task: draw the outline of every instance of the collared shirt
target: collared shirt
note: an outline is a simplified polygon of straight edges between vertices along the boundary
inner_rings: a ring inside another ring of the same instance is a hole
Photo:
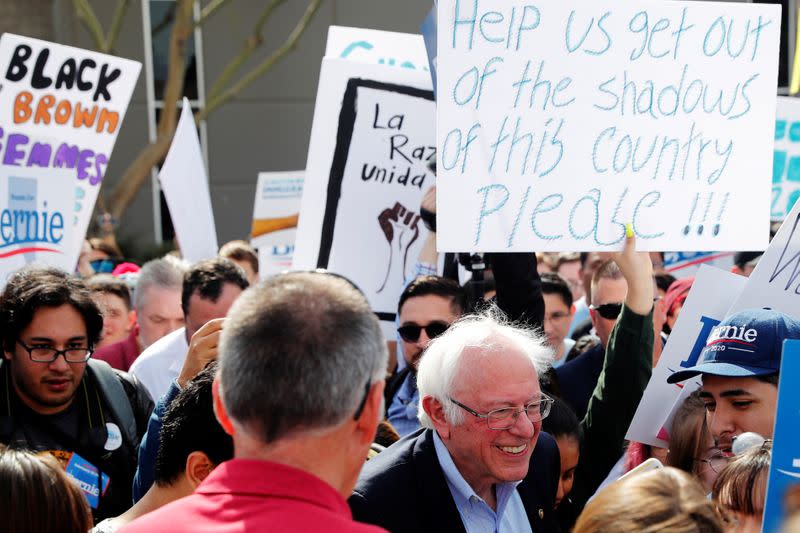
[[[159,399],[166,393],[172,383],[179,375],[188,352],[188,344],[186,339],[185,328],[181,328],[158,340],[146,349],[136,360],[130,369],[130,373],[138,378],[154,399]]]
[[[138,342],[139,328],[137,324],[131,331],[127,338],[118,342],[96,350],[92,353],[92,358],[105,361],[114,368],[128,372],[131,366],[140,354],[140,350]]]
[[[476,493],[463,477],[454,463],[447,449],[438,434],[434,430],[433,437],[437,458],[445,476],[448,487],[458,510],[467,533],[531,533],[532,531],[522,500],[516,488],[520,481],[495,484],[497,510],[495,511],[480,497]]]
[[[331,486],[312,474],[287,465],[261,460],[232,459],[223,463],[213,470],[192,495],[179,499],[136,520],[120,531],[128,533],[143,532],[152,533],[166,532],[175,533],[239,533],[245,531],[296,532],[363,533],[386,533],[382,528],[353,521],[351,512],[344,498]]]
[[[419,395],[419,391],[417,387],[415,375],[410,371],[397,391],[388,410],[387,414],[388,420],[401,437],[412,433],[421,427],[418,416]]]

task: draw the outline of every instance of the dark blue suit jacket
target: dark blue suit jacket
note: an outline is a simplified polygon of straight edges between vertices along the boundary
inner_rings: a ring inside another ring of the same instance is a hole
[[[589,402],[592,396],[603,368],[605,357],[605,349],[602,345],[598,344],[572,360],[565,363],[555,371],[562,398],[575,412],[579,420],[583,419],[587,411]]]
[[[402,439],[366,463],[353,493],[348,502],[356,520],[381,526],[393,533],[440,532],[465,532],[463,523],[453,500],[437,458],[431,430],[421,430]],[[537,533],[559,531],[553,509],[560,472],[560,457],[554,438],[542,432],[532,453],[528,475],[517,487],[533,531]]]

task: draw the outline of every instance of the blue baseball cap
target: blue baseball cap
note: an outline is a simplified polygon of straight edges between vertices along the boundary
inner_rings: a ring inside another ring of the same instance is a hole
[[[703,374],[730,377],[744,377],[765,376],[779,373],[783,341],[787,339],[800,339],[800,322],[783,313],[768,309],[751,309],[736,313],[724,319],[720,324],[713,328],[700,355],[698,364],[690,368],[675,372],[667,379],[667,383],[676,383]]]

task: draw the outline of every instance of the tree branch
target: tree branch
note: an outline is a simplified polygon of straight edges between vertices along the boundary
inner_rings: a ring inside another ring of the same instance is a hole
[[[73,0],[73,4],[77,14],[82,23],[87,30],[94,41],[95,49],[103,51],[106,41],[101,23],[87,0]]]
[[[129,6],[130,0],[119,0],[113,16],[112,23],[105,41],[105,45],[103,51],[110,54],[113,50],[120,33],[126,12]]]
[[[246,39],[239,54],[228,64],[224,70],[215,81],[209,93],[208,98],[212,100],[218,96],[241,67],[264,42],[262,34],[263,28],[271,16],[276,7],[285,2],[287,0],[273,0],[262,12],[254,28],[252,35]]]
[[[219,8],[230,0],[212,0],[206,7],[202,9],[200,14],[198,18],[194,23],[193,27],[195,28],[200,26],[204,24]]]
[[[274,64],[294,48],[299,38],[307,28],[314,15],[320,7],[322,0],[311,0],[305,12],[283,45],[277,49],[264,61],[249,72],[237,83],[222,94],[208,101],[204,109],[196,114],[195,119],[198,123],[206,118],[214,110],[227,102],[272,68]]]

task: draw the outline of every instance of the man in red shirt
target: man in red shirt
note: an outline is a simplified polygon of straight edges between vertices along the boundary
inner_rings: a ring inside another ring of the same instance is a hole
[[[345,499],[351,494],[383,413],[383,375],[389,357],[379,324],[365,297],[346,280],[326,273],[291,273],[272,278],[242,294],[230,310],[221,337],[219,353],[220,368],[213,389],[215,411],[223,428],[234,438],[234,458],[218,466],[191,495],[140,518],[121,530],[126,533],[150,532],[307,531],[378,533],[384,529],[354,522]]]

